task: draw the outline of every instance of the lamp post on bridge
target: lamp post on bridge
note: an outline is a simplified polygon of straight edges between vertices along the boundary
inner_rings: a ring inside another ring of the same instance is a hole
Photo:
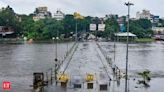
[[[128,56],[129,42],[129,26],[130,12],[130,6],[135,5],[132,3],[128,2],[124,4],[128,7],[128,17],[127,15],[128,19],[128,20],[127,24],[128,22],[127,27],[127,41],[126,46],[127,44],[126,53],[126,69],[125,82],[125,92],[128,92],[128,85],[129,87],[128,82]]]
[[[76,42],[78,42],[78,38],[77,35],[78,37],[77,33],[78,35],[77,29],[78,31],[78,20],[83,20],[85,18],[81,15],[80,14],[80,13],[75,12],[74,14],[74,18],[76,22],[75,25],[75,32],[76,36],[75,38]]]
[[[58,30],[57,29],[57,34],[56,38],[54,37],[51,39],[55,40],[56,39],[55,54],[55,68],[54,73],[55,71],[55,77],[54,75],[56,83],[57,86],[57,69],[59,66],[58,53],[57,52],[58,46],[58,42],[59,36],[58,38],[59,34]]]
[[[77,29],[78,31],[77,27],[78,23],[77,25],[77,20],[76,18],[75,30],[75,35],[76,33],[75,39],[76,43],[78,41],[77,34]]]

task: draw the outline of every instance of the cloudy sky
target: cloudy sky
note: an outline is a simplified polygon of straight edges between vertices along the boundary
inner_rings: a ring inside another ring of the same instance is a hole
[[[106,14],[113,14],[126,15],[127,13],[127,7],[123,4],[128,1],[129,1],[135,4],[134,5],[131,9],[131,13],[132,17],[135,17],[137,11],[141,11],[142,9],[146,9],[151,11],[152,14],[159,15],[162,17],[164,17],[164,8],[163,3],[164,5],[164,0],[0,0],[0,8],[3,7],[7,7],[5,6],[9,5],[14,9],[16,13],[23,14],[27,14],[32,13],[35,9],[36,7],[41,6],[47,6],[49,11],[50,11],[53,13],[58,9],[62,10],[65,14],[66,13],[80,12],[82,15],[103,16]]]

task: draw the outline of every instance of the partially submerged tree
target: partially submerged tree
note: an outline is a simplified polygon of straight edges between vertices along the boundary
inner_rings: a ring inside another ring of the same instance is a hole
[[[146,70],[137,74],[140,75],[143,79],[142,80],[138,80],[138,84],[143,84],[143,85],[145,88],[150,87],[149,83],[151,79],[150,75],[150,71],[148,70]]]

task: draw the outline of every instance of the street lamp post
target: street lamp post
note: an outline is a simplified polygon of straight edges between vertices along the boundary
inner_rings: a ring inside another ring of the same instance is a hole
[[[55,55],[55,69],[54,69],[54,72],[55,74],[54,74],[55,76],[54,76],[55,77],[55,82],[57,78],[57,61],[59,61],[57,60],[57,51],[56,51],[56,55]],[[55,40],[55,37],[52,37],[52,40],[53,40],[53,45],[56,42],[54,40]],[[55,47],[56,50],[57,50],[57,45]],[[57,84],[57,81],[56,84]],[[56,44],[57,44],[57,43]]]
[[[78,27],[78,19],[83,19],[85,18],[78,13],[76,11],[74,14],[75,23],[76,22],[75,26],[76,28],[75,29],[76,33],[75,31],[76,35],[76,38],[75,36],[76,43],[78,40],[78,38],[77,35],[78,37],[77,33],[78,35],[77,29],[78,31],[77,25]]]
[[[68,41],[67,44],[67,48],[66,57],[68,54]]]
[[[66,47],[66,56],[68,56],[68,42],[67,40]],[[68,32],[67,35],[68,36]],[[67,38],[68,38],[69,37],[67,37]]]
[[[76,22],[76,29],[75,27],[76,33],[76,38],[75,36],[76,43],[77,41],[77,19]]]
[[[58,46],[57,48],[58,44],[58,41],[59,37],[58,38],[59,33],[57,29],[56,43],[55,50],[56,54],[55,52],[55,68],[54,73],[55,71],[55,76],[56,86],[57,84],[57,69],[59,66],[59,60],[57,58],[58,55],[57,50]],[[55,39],[54,37],[53,39]]]
[[[127,41],[126,46],[127,44],[126,55],[126,69],[125,82],[125,92],[128,92],[128,51],[129,47],[128,49],[129,45],[129,25],[130,11],[130,6],[135,4],[128,2],[124,4],[127,6],[128,6],[128,17],[127,15],[128,19],[127,32]]]
[[[57,59],[58,53],[57,50],[58,46],[58,42],[59,36],[58,38],[59,33],[57,29],[57,31],[56,42],[56,50],[55,48],[56,52],[56,57],[55,58]],[[57,61],[59,60],[56,60],[56,62]]]

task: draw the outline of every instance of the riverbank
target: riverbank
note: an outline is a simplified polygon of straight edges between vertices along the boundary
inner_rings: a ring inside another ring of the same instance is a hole
[[[18,38],[2,38],[4,39],[0,39],[0,44],[18,44],[31,43],[54,43],[58,42],[59,43],[70,42],[74,40],[69,38],[68,38],[57,40],[48,39],[46,40],[31,40],[30,42],[25,40],[22,38],[16,39]]]
[[[137,39],[129,40],[129,43],[149,43],[157,41],[156,40],[152,38],[135,38]],[[117,41],[119,40],[115,41],[113,41],[113,40],[109,42],[117,42],[126,43],[128,41],[126,39],[124,40]],[[101,41],[100,40],[100,42],[101,42]]]
[[[155,40],[156,39],[148,38],[137,38],[139,39],[135,39],[134,42],[141,43],[154,42]]]
[[[2,39],[1,37],[0,42],[0,44],[19,44],[24,43],[24,40],[20,38],[19,39],[17,38],[4,38]]]
[[[33,40],[34,43],[54,43],[59,42],[57,43],[69,42],[73,41],[73,39],[67,38],[63,39],[56,40],[54,39],[55,40],[51,39],[45,40]]]

